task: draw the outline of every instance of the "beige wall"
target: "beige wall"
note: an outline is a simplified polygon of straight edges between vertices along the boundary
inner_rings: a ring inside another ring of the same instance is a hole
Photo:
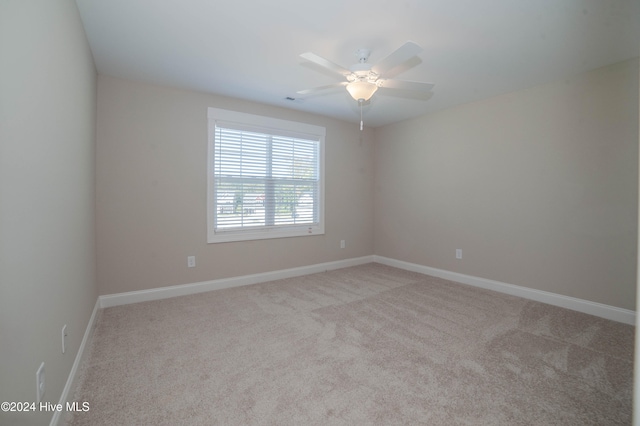
[[[372,131],[367,129],[361,134],[358,125],[289,110],[211,95],[168,88],[99,75],[98,88],[97,176],[97,249],[99,294],[109,294],[218,279],[315,264],[373,254],[373,154]],[[212,244],[206,242],[207,107],[215,107],[326,126],[326,190],[325,235],[295,238]],[[187,268],[187,255],[196,255],[196,268]],[[339,249],[340,239],[346,240],[346,249]]]
[[[41,362],[45,362],[45,400],[58,403],[97,298],[95,271],[94,228],[95,200],[94,195],[96,72],[75,4],[72,0],[41,1],[0,1],[0,164],[0,401],[36,401],[35,374]],[[53,413],[0,413],[0,425],[48,425]],[[65,323],[68,330],[67,351],[62,355],[61,330]]]
[[[637,426],[640,425],[640,416],[639,412],[640,408],[640,332],[640,317],[636,316],[635,344],[634,365],[634,383],[633,406],[633,425]],[[637,246],[638,252],[637,264],[636,295],[636,307],[640,305],[640,235],[639,233]],[[640,123],[640,104],[639,109],[638,119]],[[639,227],[640,229],[640,215],[638,218]],[[638,164],[640,164],[640,154],[639,152]],[[640,81],[640,71],[637,76]],[[640,208],[640,195],[639,197],[639,210]],[[640,144],[640,134],[639,136],[639,146]]]
[[[635,59],[561,81],[450,109],[377,129],[375,135],[375,254],[414,263],[630,309],[635,307],[638,175],[638,63]],[[455,260],[456,248],[463,249],[463,260]]]

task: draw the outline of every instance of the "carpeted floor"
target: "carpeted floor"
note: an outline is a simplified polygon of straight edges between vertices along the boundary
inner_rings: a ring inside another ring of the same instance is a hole
[[[634,327],[556,307],[377,264],[370,264],[324,273],[170,299],[103,309],[99,315],[86,363],[82,366],[74,401],[89,401],[90,410],[65,419],[72,425],[384,425],[407,424],[446,425],[614,425],[631,423]]]

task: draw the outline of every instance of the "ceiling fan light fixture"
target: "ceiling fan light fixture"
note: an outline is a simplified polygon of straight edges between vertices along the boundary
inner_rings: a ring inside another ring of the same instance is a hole
[[[378,87],[376,84],[365,81],[359,81],[354,81],[346,85],[347,90],[355,101],[368,101],[373,95],[377,91]]]

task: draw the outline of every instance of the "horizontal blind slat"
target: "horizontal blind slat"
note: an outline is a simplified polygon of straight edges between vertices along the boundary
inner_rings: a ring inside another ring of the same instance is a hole
[[[309,140],[283,135],[272,135],[235,127],[237,128],[216,128],[214,144],[214,189],[216,204],[215,229],[243,229],[249,227],[267,227],[267,216],[274,226],[282,226],[304,224],[314,224],[318,215],[318,155],[319,141]]]

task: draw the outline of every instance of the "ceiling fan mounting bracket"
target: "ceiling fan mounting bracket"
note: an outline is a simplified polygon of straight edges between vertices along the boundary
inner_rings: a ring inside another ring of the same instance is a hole
[[[366,63],[370,55],[371,51],[370,49],[363,48],[359,48],[361,49],[356,50],[355,54],[358,58],[359,63]]]

